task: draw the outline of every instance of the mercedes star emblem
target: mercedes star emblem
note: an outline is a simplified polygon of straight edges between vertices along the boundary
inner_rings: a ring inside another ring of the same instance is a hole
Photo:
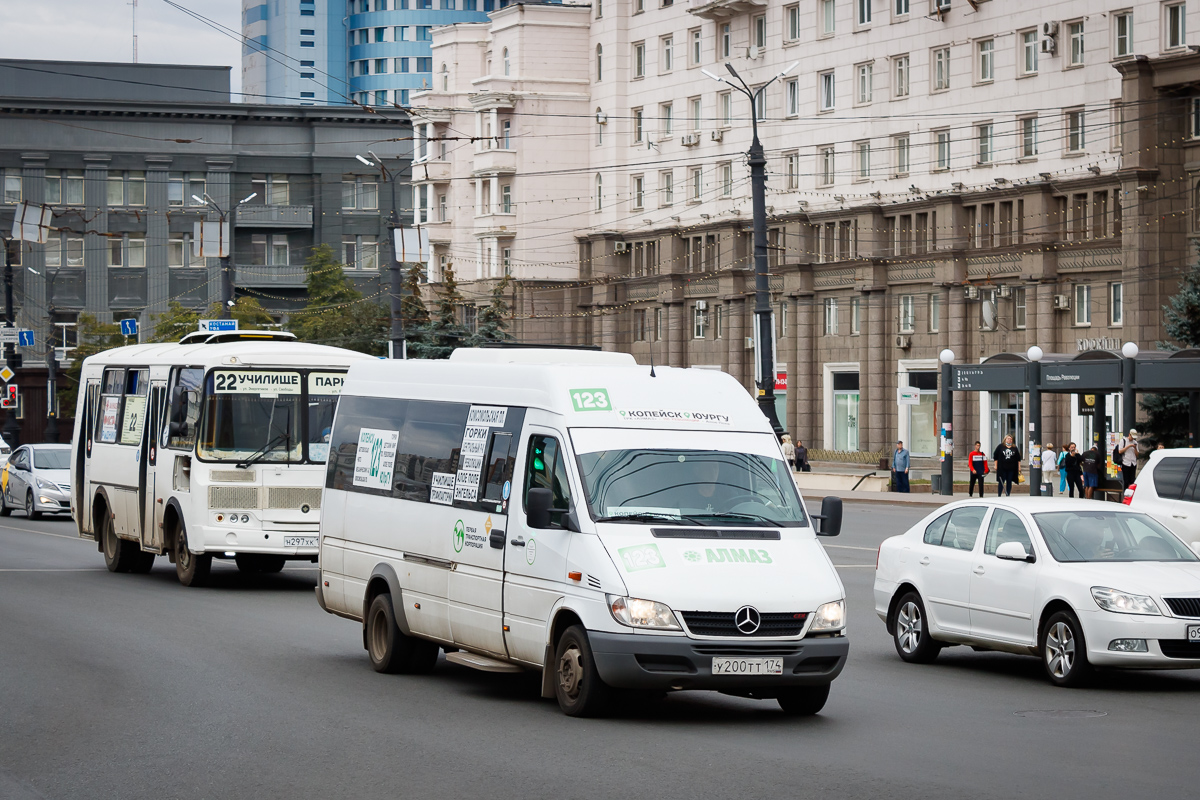
[[[742,634],[748,635],[752,635],[759,629],[761,622],[761,615],[754,607],[746,605],[737,610],[734,621],[737,628]]]

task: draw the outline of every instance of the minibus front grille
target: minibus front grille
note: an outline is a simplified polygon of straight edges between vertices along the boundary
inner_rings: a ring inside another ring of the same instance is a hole
[[[210,474],[210,480],[214,481],[245,483],[254,483],[256,480],[256,474],[254,470],[213,470]]]
[[[307,506],[311,509],[319,509],[321,505],[321,496],[322,490],[318,488],[268,487],[267,509],[298,509]]]
[[[1200,597],[1165,597],[1163,598],[1174,615],[1180,617],[1200,617]]]
[[[799,636],[808,617],[806,612],[788,613],[761,613],[759,629],[750,634],[745,634],[737,629],[734,612],[681,611],[682,618],[691,633],[698,636],[731,637],[774,637]]]
[[[651,528],[651,535],[656,538],[703,539],[748,540],[780,540],[781,536],[779,530],[749,529],[686,528],[680,527]]]
[[[209,503],[211,509],[259,509],[259,488],[255,487],[209,486]]]

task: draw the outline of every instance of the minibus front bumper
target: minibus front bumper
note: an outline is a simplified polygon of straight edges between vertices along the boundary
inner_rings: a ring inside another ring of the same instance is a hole
[[[687,637],[589,631],[589,640],[601,679],[610,686],[621,688],[665,690],[670,689],[699,689],[734,692],[751,691],[754,695],[770,696],[770,689],[828,684],[838,676],[844,667],[849,649],[848,639],[843,635],[787,640],[755,641],[751,639],[695,639]],[[764,675],[714,675],[713,658],[747,658],[782,657],[782,674]]]

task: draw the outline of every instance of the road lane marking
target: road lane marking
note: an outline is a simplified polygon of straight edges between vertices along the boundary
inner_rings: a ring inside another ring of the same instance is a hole
[[[77,541],[93,541],[83,539],[77,535],[74,536],[35,530],[5,525],[0,525],[0,529],[24,533],[32,533],[34,534],[69,539]]]
[[[822,542],[825,547],[869,551],[873,552],[877,550],[877,548],[873,547],[851,546],[831,544]]]

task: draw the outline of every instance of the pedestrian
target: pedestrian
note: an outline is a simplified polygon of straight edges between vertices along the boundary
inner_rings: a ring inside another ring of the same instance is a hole
[[[1067,493],[1067,474],[1064,467],[1068,452],[1068,448],[1064,447],[1059,451],[1056,463],[1056,467],[1059,473],[1059,491],[1060,495]]]
[[[973,496],[977,482],[979,487],[979,497],[984,498],[985,477],[989,470],[987,455],[981,451],[981,442],[975,441],[973,450],[968,456],[968,462],[970,473],[970,485],[968,496]]]
[[[795,455],[796,447],[792,444],[790,435],[783,433],[782,440],[782,450],[786,460],[792,470],[794,471],[796,462]]]
[[[1117,451],[1122,477],[1123,488],[1128,489],[1135,481],[1137,467],[1138,445],[1138,430],[1131,428],[1126,436],[1121,439],[1117,447]]]
[[[897,441],[892,461],[893,488],[896,492],[909,493],[910,489],[909,484],[910,454],[908,450],[904,448],[902,441]]]
[[[1081,466],[1085,499],[1094,499],[1094,490],[1099,486],[1099,475],[1102,463],[1100,454],[1097,445],[1093,444],[1091,448],[1084,453],[1081,458]]]
[[[795,462],[798,470],[804,472],[810,472],[811,468],[807,456],[807,450],[802,441],[798,441],[795,448]]]
[[[1012,483],[1020,481],[1020,471],[1022,456],[1020,449],[1016,446],[1011,435],[1006,435],[1003,441],[995,450],[993,454],[998,484],[998,496],[1011,496]]]
[[[1077,450],[1076,443],[1070,442],[1062,459],[1062,465],[1064,476],[1070,497],[1074,498],[1077,488],[1081,499],[1085,496],[1084,487],[1082,483],[1082,456]]]
[[[1046,496],[1053,496],[1054,485],[1057,481],[1057,477],[1058,469],[1056,461],[1058,455],[1052,443],[1046,443],[1041,455],[1042,485],[1042,493]]]

